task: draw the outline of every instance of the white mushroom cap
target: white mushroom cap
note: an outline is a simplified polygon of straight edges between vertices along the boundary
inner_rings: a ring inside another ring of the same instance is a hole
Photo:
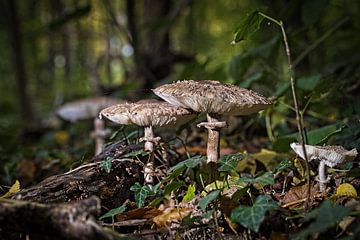
[[[325,164],[330,167],[333,167],[342,163],[346,161],[350,161],[356,158],[356,157],[358,153],[356,149],[357,148],[355,148],[351,150],[347,150],[341,146],[333,145],[335,146],[319,146],[305,145],[306,151],[307,156],[309,161],[316,159],[321,160],[319,161],[324,161]],[[302,145],[298,143],[291,143],[290,146],[301,158],[305,159],[303,152]]]
[[[179,81],[175,83],[163,85],[153,90],[154,93],[166,101],[176,106],[178,106],[191,109],[198,112],[214,113],[224,115],[247,115],[258,112],[270,106],[271,105],[271,101],[256,92],[228,84],[224,84],[217,81],[209,80],[196,81],[192,80],[186,80],[184,81]]]
[[[155,100],[142,100],[135,103],[129,103],[121,104],[104,109],[100,112],[100,116],[103,116],[116,123],[121,124],[134,124],[140,126],[163,126],[174,125],[177,123],[183,123],[189,120],[195,116],[188,110],[183,108],[174,106],[166,102],[159,101]]]
[[[89,98],[75,101],[67,103],[63,105],[56,110],[56,114],[61,118],[67,121],[74,122],[80,120],[84,120],[93,118],[97,117],[101,109],[117,104],[124,101],[108,97],[95,97],[93,98]]]

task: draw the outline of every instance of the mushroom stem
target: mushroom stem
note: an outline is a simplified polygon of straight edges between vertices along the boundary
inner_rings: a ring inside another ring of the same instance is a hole
[[[319,188],[320,192],[324,192],[326,188],[327,178],[326,180],[325,171],[325,163],[324,161],[320,161],[319,167],[318,169],[319,181],[318,179],[319,183]]]
[[[207,152],[207,164],[214,163],[215,165],[218,161],[219,155],[220,137],[219,130],[220,129],[215,126],[216,125],[215,123],[213,128],[208,127],[208,133]],[[212,114],[208,113],[207,116],[207,120],[210,125],[215,122],[219,122],[218,118],[219,116],[215,114]]]
[[[152,185],[154,181],[153,179],[154,173],[154,156],[153,152],[154,150],[154,146],[157,142],[159,139],[160,138],[155,138],[154,135],[153,131],[152,126],[149,126],[144,128],[144,137],[142,138],[145,142],[144,146],[144,150],[150,152],[150,157],[148,163],[145,165],[144,170],[144,180],[145,184],[150,185]]]
[[[152,126],[149,126],[144,128],[144,137],[143,139],[145,140],[144,149],[146,151],[153,152],[154,150],[154,142],[150,140],[153,139],[154,139],[154,135],[153,131]]]
[[[105,138],[110,132],[109,130],[104,128],[105,124],[104,121],[98,118],[95,118],[94,121],[94,130],[90,135],[91,137],[95,139],[95,155],[97,155],[101,153],[102,152],[102,148],[105,142]]]

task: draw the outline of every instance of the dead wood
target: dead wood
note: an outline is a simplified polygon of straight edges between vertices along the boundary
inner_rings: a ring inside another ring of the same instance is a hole
[[[123,157],[128,153],[141,149],[141,145],[130,145],[125,141],[120,141],[112,144],[105,148],[103,152],[91,159],[91,163],[85,164],[63,174],[51,176],[37,184],[28,188],[23,189],[12,197],[13,199],[24,200],[29,200],[40,203],[61,203],[85,199],[91,196],[96,196],[100,198],[103,207],[105,211],[120,206],[126,200],[133,196],[132,192],[128,190],[134,183],[143,181],[143,174],[140,173],[143,169],[143,163],[139,160]],[[101,161],[109,157],[111,158],[112,167],[108,174],[101,166]]]
[[[96,162],[83,165],[66,173],[49,177],[36,185],[22,190],[13,196],[12,199],[25,200],[29,200],[40,203],[60,203],[89,198],[94,195],[101,199],[102,205],[106,211],[119,206],[127,199],[131,198],[133,195],[129,188],[136,182],[143,182],[143,177],[141,172],[143,169],[143,165],[141,161],[128,158],[113,159],[111,170],[108,174],[101,166],[101,162]]]
[[[83,240],[102,239],[119,239],[120,236],[115,237],[117,234],[101,227],[97,224],[93,215],[99,215],[100,211],[100,199],[94,196],[81,201],[64,204],[42,204],[24,201],[4,199],[0,200],[0,239],[76,239]]]

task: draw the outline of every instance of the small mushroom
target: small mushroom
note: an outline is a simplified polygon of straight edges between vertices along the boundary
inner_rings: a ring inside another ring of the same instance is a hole
[[[319,146],[305,145],[306,152],[308,160],[311,161],[317,159],[320,161],[318,171],[318,176],[319,188],[320,192],[324,192],[326,188],[326,184],[328,180],[325,173],[325,165],[329,167],[334,167],[343,163],[347,161],[351,161],[355,159],[358,153],[355,147],[353,150],[347,150],[341,146],[333,145],[323,146]],[[301,144],[297,143],[291,143],[290,146],[295,152],[299,156],[303,159],[305,159],[304,153]]]
[[[204,127],[208,129],[207,158],[208,165],[216,165],[219,157],[219,129],[227,126],[226,121],[220,121],[220,115],[231,115],[236,116],[243,115],[247,115],[258,112],[265,109],[271,105],[271,101],[256,92],[238,87],[230,84],[223,84],[218,81],[208,80],[197,81],[191,80],[185,80],[170,84],[163,85],[153,90],[154,93],[166,101],[174,105],[194,110],[194,111],[207,113],[207,122],[203,122],[197,125],[199,127]],[[214,167],[210,167],[211,174],[214,174]]]
[[[155,100],[142,100],[135,103],[128,103],[120,104],[104,109],[100,113],[100,118],[103,116],[112,121],[118,124],[126,125],[133,124],[144,127],[144,136],[139,140],[145,142],[144,146],[144,150],[150,152],[153,159],[153,156],[154,147],[160,141],[160,137],[155,137],[153,131],[153,127],[158,127],[171,126],[184,123],[190,120],[194,117],[194,114],[188,110],[183,108],[174,106],[166,102]],[[152,181],[153,164],[153,160],[152,158],[145,169],[145,182],[148,184],[152,184],[153,180]]]
[[[67,121],[72,122],[76,122],[82,120],[94,119],[94,131],[90,134],[95,140],[95,155],[99,154],[102,150],[102,145],[103,147],[105,137],[109,134],[109,130],[104,128],[104,122],[96,117],[102,109],[123,102],[123,101],[108,97],[95,97],[93,98],[88,98],[67,103],[58,108],[56,111],[57,116]]]

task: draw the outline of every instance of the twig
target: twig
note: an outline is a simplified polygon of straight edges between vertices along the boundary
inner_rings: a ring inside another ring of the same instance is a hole
[[[295,67],[312,51],[331,35],[331,34],[345,23],[351,18],[347,17],[345,18],[344,18],[327,31],[327,32],[318,39],[307,48],[294,60],[293,65]]]
[[[290,82],[296,116],[298,131],[300,138],[300,142],[302,146],[303,154],[304,152],[306,171],[307,189],[307,193],[306,200],[304,204],[304,208],[307,210],[309,205],[310,199],[310,172],[308,160],[305,147],[303,123],[302,115],[300,114],[296,92],[295,85],[295,79],[293,67],[291,60],[291,54],[283,22],[281,21],[276,20],[266,15],[261,12],[257,12],[260,13],[258,14],[269,20],[277,24],[281,29],[282,34],[285,47],[285,51],[287,56],[289,75],[290,73]]]

